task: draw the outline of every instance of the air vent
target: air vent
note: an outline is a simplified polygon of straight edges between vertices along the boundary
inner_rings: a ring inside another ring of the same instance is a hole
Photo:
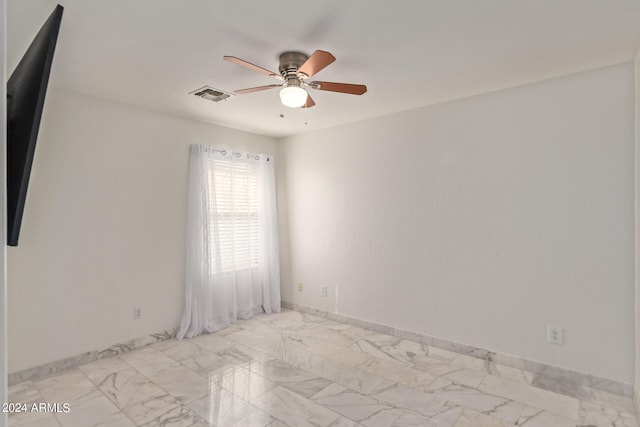
[[[208,86],[204,86],[200,88],[189,93],[194,95],[210,101],[217,102],[230,98],[233,94],[217,89]]]

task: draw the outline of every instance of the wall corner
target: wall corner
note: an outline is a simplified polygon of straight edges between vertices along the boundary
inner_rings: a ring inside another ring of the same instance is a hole
[[[635,86],[635,132],[634,155],[635,160],[634,169],[634,187],[635,201],[634,205],[635,227],[635,361],[634,400],[637,414],[640,414],[640,398],[639,394],[640,386],[640,48],[636,53],[634,64]]]

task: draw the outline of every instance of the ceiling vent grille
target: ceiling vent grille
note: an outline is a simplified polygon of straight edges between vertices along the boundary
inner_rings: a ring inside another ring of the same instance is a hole
[[[233,94],[217,89],[208,86],[204,86],[200,88],[189,93],[207,100],[215,102],[219,102],[227,99],[233,96]]]

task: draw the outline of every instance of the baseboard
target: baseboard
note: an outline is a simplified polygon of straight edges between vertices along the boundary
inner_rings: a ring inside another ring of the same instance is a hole
[[[567,393],[567,384],[585,386],[634,399],[640,415],[640,397],[632,385],[621,382],[546,364],[499,353],[476,347],[397,328],[326,311],[282,301],[282,307],[374,331],[380,333],[421,343],[483,360],[489,366],[494,363],[530,372],[534,375],[532,384],[554,391]],[[175,337],[175,330],[171,331],[164,331],[110,346],[101,350],[92,351],[8,374],[8,386],[31,380],[35,380],[72,368],[101,359],[125,353],[148,345]]]
[[[282,300],[282,307],[351,325],[396,337],[400,339],[405,339],[484,360],[488,367],[494,363],[530,372],[533,376],[532,385],[567,394],[579,394],[580,390],[571,390],[571,386],[584,386],[631,398],[636,397],[636,403],[640,402],[634,390],[633,385],[621,382],[546,364],[495,352],[480,348],[393,327],[346,316],[288,302]]]
[[[87,352],[82,354],[51,362],[42,365],[8,374],[8,384],[9,386],[30,380],[36,380],[50,375],[59,372],[101,359],[129,352],[153,343],[167,340],[175,337],[176,330],[172,331],[164,331],[128,341],[124,343],[115,344],[105,349]]]

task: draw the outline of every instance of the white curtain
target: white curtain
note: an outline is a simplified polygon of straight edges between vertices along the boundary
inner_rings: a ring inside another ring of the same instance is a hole
[[[208,332],[214,332],[227,326],[238,319],[245,319],[261,312],[280,312],[280,285],[274,164],[272,156],[261,154],[250,154],[219,149],[203,145],[192,145],[190,158],[186,258],[185,307],[177,338],[192,337]]]

